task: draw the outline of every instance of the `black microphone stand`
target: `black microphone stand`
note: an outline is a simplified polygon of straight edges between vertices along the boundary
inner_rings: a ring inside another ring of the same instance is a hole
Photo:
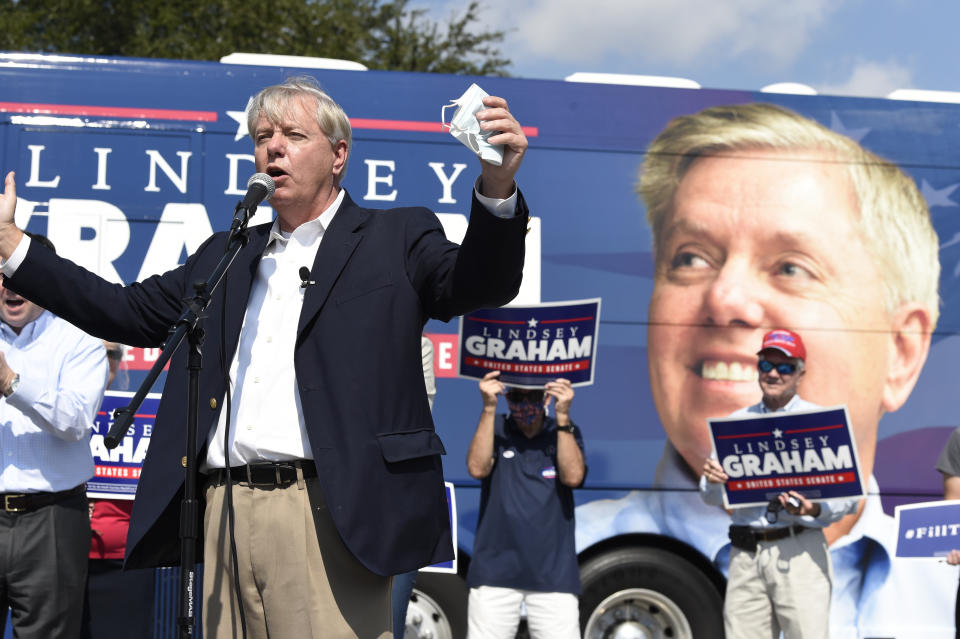
[[[187,336],[190,349],[188,359],[188,412],[185,455],[182,460],[185,471],[184,494],[181,504],[179,533],[181,558],[180,567],[178,626],[178,638],[194,637],[197,581],[196,561],[200,519],[196,471],[199,389],[199,373],[202,367],[203,315],[214,292],[241,249],[245,246],[249,238],[247,224],[257,207],[256,203],[245,209],[238,203],[223,257],[207,280],[193,282],[194,296],[184,300],[186,307],[174,325],[159,357],[127,406],[114,410],[115,421],[104,440],[107,448],[112,449],[117,446],[133,421],[134,416],[161,372]]]

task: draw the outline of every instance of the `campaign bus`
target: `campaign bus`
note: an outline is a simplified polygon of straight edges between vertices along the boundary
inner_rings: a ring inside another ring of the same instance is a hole
[[[0,172],[17,171],[18,225],[48,235],[62,255],[114,282],[128,284],[179,265],[213,232],[228,229],[255,165],[244,112],[251,95],[292,75],[313,75],[351,117],[354,141],[344,187],[362,207],[423,206],[431,207],[454,242],[463,237],[479,160],[441,125],[441,110],[476,81],[488,94],[504,96],[531,144],[517,179],[531,210],[520,305],[602,299],[592,383],[577,386],[571,413],[585,441],[588,474],[576,492],[577,549],[581,570],[580,620],[585,637],[721,637],[730,514],[701,500],[696,483],[710,446],[707,422],[760,400],[755,357],[763,331],[778,321],[803,334],[809,354],[800,396],[823,406],[846,406],[867,494],[859,511],[829,531],[834,574],[831,622],[834,637],[952,637],[957,569],[941,561],[896,557],[895,506],[943,499],[942,478],[933,466],[957,421],[954,398],[960,343],[960,105],[947,102],[413,73],[251,64],[10,53],[0,55]],[[922,250],[909,243],[861,243],[896,231],[898,212],[868,222],[855,212],[863,194],[849,189],[831,204],[815,176],[845,163],[816,153],[788,153],[778,179],[799,178],[789,189],[763,189],[772,156],[760,146],[756,196],[737,193],[736,182],[693,162],[708,200],[696,223],[664,225],[656,264],[653,235],[637,185],[652,142],[673,120],[714,106],[776,104],[845,137],[893,164],[913,181],[925,201],[936,233],[939,280],[933,303],[888,305],[889,289],[909,289],[924,276],[937,278],[935,267],[894,280],[895,265]],[[446,449],[444,475],[455,491],[456,573],[421,572],[408,614],[408,637],[464,637],[466,612],[466,582],[478,516],[481,485],[467,474],[465,459],[482,408],[476,380],[459,377],[458,323],[429,321],[423,331],[433,344],[437,391],[433,420]],[[158,569],[157,636],[172,636],[175,580]],[[147,454],[149,426],[116,453],[106,451],[99,431],[92,446],[98,466]],[[158,350],[127,349],[125,392],[136,391]],[[272,220],[272,210],[264,201],[251,224]]]

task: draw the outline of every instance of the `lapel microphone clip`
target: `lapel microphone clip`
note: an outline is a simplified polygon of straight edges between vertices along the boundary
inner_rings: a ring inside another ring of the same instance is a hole
[[[305,266],[301,266],[299,269],[299,276],[301,280],[300,287],[305,289],[307,286],[315,284],[316,281],[310,280],[310,272],[309,268]]]

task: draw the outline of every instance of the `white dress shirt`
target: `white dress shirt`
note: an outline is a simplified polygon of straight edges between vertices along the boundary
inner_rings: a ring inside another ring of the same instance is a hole
[[[279,220],[275,221],[251,288],[237,349],[230,368],[232,398],[230,416],[231,466],[267,461],[313,459],[297,386],[294,364],[294,349],[305,288],[301,286],[300,267],[311,269],[324,234],[342,203],[345,191],[341,189],[335,201],[317,218],[301,225],[290,233],[280,231]],[[217,427],[208,435],[207,468],[225,467],[224,440],[227,413],[225,400]]]
[[[421,349],[422,365],[427,396],[431,411],[433,410],[434,399],[437,393],[434,369],[434,350],[431,340],[425,336],[421,336]]]
[[[8,398],[0,397],[0,493],[56,492],[76,487],[92,477],[94,469],[89,440],[94,418],[101,405],[108,372],[106,352],[102,342],[86,334],[48,311],[44,311],[37,319],[24,326],[18,336],[7,324],[0,324],[0,348],[12,370],[20,375],[19,386]]]

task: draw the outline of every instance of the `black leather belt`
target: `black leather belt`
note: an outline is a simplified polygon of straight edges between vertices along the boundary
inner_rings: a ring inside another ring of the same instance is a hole
[[[25,513],[66,500],[72,497],[85,494],[86,484],[81,484],[73,488],[64,491],[52,492],[20,493],[0,493],[0,499],[2,499],[3,510],[8,513]]]
[[[304,480],[317,477],[316,467],[313,460],[297,460],[292,461],[269,463],[261,463],[230,467],[231,482],[246,483],[253,486],[284,486],[297,481],[297,467],[301,469]],[[226,483],[226,469],[216,469],[210,473],[211,478],[218,484]]]
[[[729,531],[729,537],[733,546],[747,551],[754,552],[758,542],[763,541],[769,542],[783,539],[791,535],[797,535],[809,529],[801,525],[795,524],[790,526],[771,528],[754,528],[747,526],[731,525]]]

